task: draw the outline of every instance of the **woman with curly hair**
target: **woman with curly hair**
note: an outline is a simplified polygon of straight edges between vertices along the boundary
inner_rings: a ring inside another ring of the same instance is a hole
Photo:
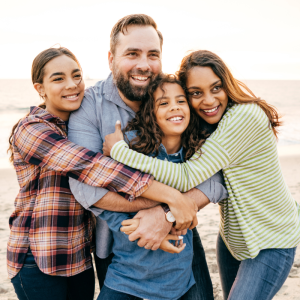
[[[111,157],[118,161],[151,174],[159,181],[186,192],[222,169],[230,198],[220,203],[220,232],[217,242],[217,257],[224,297],[231,300],[239,299],[248,300],[261,299],[268,300],[273,298],[285,281],[293,264],[296,248],[300,241],[300,207],[292,197],[283,178],[279,162],[276,146],[277,129],[280,124],[277,110],[262,99],[256,97],[246,85],[235,79],[226,65],[217,55],[209,51],[200,50],[187,55],[182,61],[178,74],[179,78],[184,84],[190,102],[202,123],[211,125],[215,130],[206,140],[201,149],[201,154],[196,152],[187,162],[177,164],[152,158],[129,149],[118,131],[106,139],[106,148]]]

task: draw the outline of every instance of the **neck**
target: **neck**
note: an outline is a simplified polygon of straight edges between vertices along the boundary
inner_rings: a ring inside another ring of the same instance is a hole
[[[166,149],[168,155],[169,154],[173,154],[179,151],[181,147],[181,136],[164,136],[162,139],[162,143]]]
[[[50,108],[46,106],[46,110],[51,114],[57,117],[58,117],[64,121],[68,121],[70,114],[70,112],[60,112],[54,111]]]
[[[131,101],[125,97],[119,89],[118,90],[119,94],[124,103],[129,107],[135,112],[138,112],[140,108],[141,102],[142,101]]]

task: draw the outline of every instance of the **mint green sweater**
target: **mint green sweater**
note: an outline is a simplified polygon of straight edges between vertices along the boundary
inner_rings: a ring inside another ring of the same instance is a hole
[[[246,104],[242,105],[235,105],[226,112],[215,131],[206,141],[202,148],[203,153],[200,157],[198,152],[188,161],[181,164],[177,164],[152,158],[129,149],[127,144],[123,141],[118,142],[111,150],[111,157],[120,162],[132,167],[153,175],[156,180],[173,187],[183,192],[187,191],[204,181],[222,169],[229,195],[228,199],[220,202],[220,233],[226,245],[234,257],[239,260],[256,257],[260,250],[271,248],[291,248],[297,246],[300,241],[300,207],[292,197],[284,180],[279,163],[275,137],[270,127],[268,118],[261,108],[255,104]]]

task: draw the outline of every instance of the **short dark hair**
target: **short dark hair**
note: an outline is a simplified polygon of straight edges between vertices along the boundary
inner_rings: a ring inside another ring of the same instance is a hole
[[[157,25],[155,21],[150,16],[143,14],[131,14],[133,15],[129,15],[122,18],[116,23],[112,29],[110,37],[110,53],[115,54],[116,47],[118,42],[118,35],[121,31],[124,35],[129,25],[146,26],[152,26],[156,31],[159,37],[160,41],[160,45],[162,48],[163,42],[163,37],[161,33],[157,28]]]

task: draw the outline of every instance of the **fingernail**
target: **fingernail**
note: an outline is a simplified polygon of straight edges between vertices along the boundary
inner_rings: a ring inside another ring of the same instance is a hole
[[[179,241],[180,240],[183,240],[183,236],[178,236]]]
[[[120,125],[118,124],[121,124],[120,120],[118,120],[117,119],[116,124]]]

